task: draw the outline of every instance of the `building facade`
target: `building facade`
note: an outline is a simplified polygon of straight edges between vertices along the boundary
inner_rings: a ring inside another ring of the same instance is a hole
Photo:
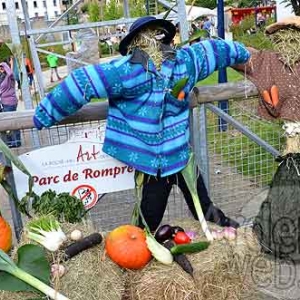
[[[43,19],[47,21],[49,20],[53,20],[60,15],[65,8],[62,5],[60,0],[26,0],[27,9],[30,19]],[[6,9],[7,5],[7,1],[14,1],[15,3],[16,12],[17,16],[20,20],[24,20],[24,16],[22,8],[21,1],[19,0],[0,0],[0,25],[8,25],[7,18],[7,13]]]

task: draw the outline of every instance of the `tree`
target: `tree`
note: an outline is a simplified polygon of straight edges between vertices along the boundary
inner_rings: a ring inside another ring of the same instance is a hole
[[[104,11],[104,20],[114,20],[119,19],[123,17],[123,4],[116,0],[110,0],[106,5]]]
[[[282,3],[285,3],[287,7],[290,6],[292,6],[294,12],[296,16],[300,16],[300,0],[283,0]]]
[[[87,11],[88,13],[88,18],[90,22],[96,22],[100,21],[100,8],[98,4],[99,3],[94,2],[90,2],[92,3],[89,3]]]
[[[129,0],[130,17],[134,18],[137,17],[145,16],[147,14],[146,9],[145,0]]]
[[[192,4],[192,2],[194,6],[204,7],[205,8],[213,9],[217,7],[217,0],[189,0],[189,4]]]

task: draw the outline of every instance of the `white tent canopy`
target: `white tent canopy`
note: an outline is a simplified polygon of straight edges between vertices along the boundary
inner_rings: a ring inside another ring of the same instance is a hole
[[[186,12],[188,21],[192,21],[202,16],[216,16],[216,12],[207,8],[200,7],[194,6],[186,5]],[[171,11],[168,16],[167,19],[170,20],[174,20],[178,19],[178,15],[176,12],[172,11]],[[163,12],[158,15],[158,18],[163,18],[166,13],[167,12]]]

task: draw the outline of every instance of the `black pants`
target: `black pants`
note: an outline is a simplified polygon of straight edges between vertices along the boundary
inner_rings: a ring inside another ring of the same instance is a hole
[[[188,207],[195,219],[198,219],[191,195],[181,172],[167,177],[153,176],[145,174],[141,205],[141,209],[145,219],[151,231],[155,231],[161,222],[167,205],[169,195],[173,185],[178,185],[183,194]],[[232,220],[226,217],[224,213],[212,203],[209,197],[201,173],[197,180],[197,190],[203,212],[206,220],[211,221],[221,226],[230,226],[237,227],[240,225]]]

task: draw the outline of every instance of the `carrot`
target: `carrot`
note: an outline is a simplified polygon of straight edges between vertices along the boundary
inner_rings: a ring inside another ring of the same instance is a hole
[[[277,86],[275,85],[274,84],[271,88],[270,92],[272,101],[273,102],[273,106],[276,107],[279,103],[279,90]]]
[[[266,90],[264,90],[262,94],[262,96],[265,102],[272,106],[273,106],[273,104],[270,93]]]
[[[180,91],[177,97],[177,99],[181,101],[182,100],[184,100],[185,96],[185,92],[184,91]]]

